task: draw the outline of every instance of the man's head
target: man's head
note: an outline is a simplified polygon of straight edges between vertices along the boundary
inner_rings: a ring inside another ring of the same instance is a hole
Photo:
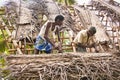
[[[93,36],[96,32],[96,28],[92,26],[92,28],[91,26],[88,30],[88,34],[89,36]]]
[[[60,26],[63,24],[64,17],[61,15],[57,15],[55,18],[55,23]]]

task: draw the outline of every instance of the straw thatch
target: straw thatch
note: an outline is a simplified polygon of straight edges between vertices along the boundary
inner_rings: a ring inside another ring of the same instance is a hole
[[[8,68],[11,72],[10,75],[7,76],[7,78],[13,78],[16,80],[119,80],[120,76],[119,74],[120,72],[120,60],[119,56],[116,56],[112,54],[108,53],[92,53],[94,54],[88,53],[66,53],[62,54],[51,54],[33,55],[12,55],[7,57],[7,61],[9,66]]]

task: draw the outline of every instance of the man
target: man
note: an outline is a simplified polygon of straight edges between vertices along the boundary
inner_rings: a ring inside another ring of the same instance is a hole
[[[86,52],[86,48],[90,48],[94,47],[96,52],[97,52],[97,51],[95,47],[95,43],[92,43],[94,34],[96,33],[96,28],[95,27],[91,27],[87,30],[86,28],[86,30],[82,30],[78,33],[73,42],[73,46],[75,43],[76,49],[76,51],[79,52]]]
[[[51,52],[53,48],[59,50],[59,52],[62,52],[61,45],[60,37],[59,32],[60,26],[63,24],[64,18],[62,15],[58,15],[55,17],[55,21],[53,22],[48,21],[43,25],[39,34],[37,38],[36,39],[35,48],[34,53],[37,54],[40,52],[38,51],[44,51],[46,53],[51,53]],[[59,45],[56,45],[54,40],[50,39],[50,38],[53,34],[54,33],[57,35],[58,39],[58,41]]]

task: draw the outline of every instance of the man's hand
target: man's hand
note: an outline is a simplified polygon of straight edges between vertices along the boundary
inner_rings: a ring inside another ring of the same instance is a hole
[[[96,44],[94,43],[90,44],[92,45],[88,45],[89,48],[95,47]]]
[[[57,47],[59,46],[55,44],[53,47],[53,49],[60,49]]]
[[[61,47],[58,49],[58,53],[62,53],[63,51]]]
[[[57,49],[59,53],[62,53],[62,46],[60,42],[56,43],[55,44],[55,49]]]
[[[96,46],[97,46],[96,43],[92,43],[90,46],[91,49],[93,47],[94,48],[96,53],[100,53],[99,52]]]
[[[58,42],[58,50],[59,52],[57,53],[62,53],[63,52],[62,49],[62,43],[60,42]]]

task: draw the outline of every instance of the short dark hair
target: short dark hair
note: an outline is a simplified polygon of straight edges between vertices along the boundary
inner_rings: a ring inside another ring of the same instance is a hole
[[[55,17],[55,21],[59,20],[62,21],[64,20],[64,17],[62,15],[58,15]]]
[[[89,28],[89,31],[93,34],[97,33],[96,32],[96,28],[92,26]]]

